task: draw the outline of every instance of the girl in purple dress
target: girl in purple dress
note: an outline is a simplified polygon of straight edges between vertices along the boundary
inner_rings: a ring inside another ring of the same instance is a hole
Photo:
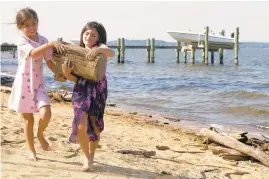
[[[75,82],[73,89],[72,103],[74,110],[74,117],[72,125],[72,132],[69,141],[73,143],[79,143],[82,150],[85,156],[84,164],[82,170],[85,171],[89,171],[93,162],[96,147],[100,139],[100,134],[104,128],[104,123],[103,119],[107,96],[107,81],[106,74],[98,81],[91,81],[84,78],[71,73],[72,68],[69,60],[64,68],[64,73],[66,78],[71,81]],[[114,52],[106,44],[107,40],[106,31],[102,24],[95,22],[88,22],[83,28],[81,33],[80,42],[80,46],[89,49],[89,53],[87,55],[92,58],[99,54],[103,54],[107,64],[107,57],[114,57]]]

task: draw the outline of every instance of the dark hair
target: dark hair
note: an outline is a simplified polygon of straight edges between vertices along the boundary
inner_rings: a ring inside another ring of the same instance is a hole
[[[97,30],[99,37],[98,41],[97,41],[96,45],[99,45],[101,43],[106,44],[107,42],[107,36],[106,31],[103,25],[102,24],[95,21],[91,21],[93,22],[88,22],[83,28],[81,32],[80,40],[80,44],[78,44],[82,47],[85,47],[85,44],[83,42],[83,36],[84,32],[90,29],[95,28]]]
[[[18,12],[16,16],[16,20],[17,28],[19,29],[24,25],[25,21],[32,19],[37,20],[38,22],[38,17],[36,12],[32,9],[27,7],[27,8],[22,9]]]

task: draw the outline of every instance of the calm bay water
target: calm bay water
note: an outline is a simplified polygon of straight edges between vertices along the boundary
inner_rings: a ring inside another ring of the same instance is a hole
[[[203,65],[202,63],[200,50],[196,52],[196,64],[184,64],[182,54],[180,57],[180,63],[176,65],[175,50],[169,49],[157,49],[155,52],[155,64],[150,64],[146,63],[146,54],[145,50],[135,49],[126,49],[126,58],[124,64],[118,64],[116,57],[109,59],[107,71],[109,94],[108,101],[112,103],[116,103],[118,108],[134,111],[139,111],[154,114],[170,114],[183,120],[179,124],[194,128],[199,124],[199,126],[203,125],[216,124],[227,128],[247,130],[257,134],[262,133],[269,136],[269,129],[261,129],[256,126],[269,126],[269,43],[249,43],[247,44],[242,44],[239,53],[239,66],[234,66],[233,61],[233,51],[224,51],[224,65],[219,65],[219,57],[217,53],[215,55],[215,64]],[[11,54],[2,53],[1,58],[1,75],[15,75],[17,67],[17,60],[12,58]],[[57,89],[61,86],[71,90],[72,83],[61,83],[53,81],[52,74],[44,64],[45,83],[48,89]]]

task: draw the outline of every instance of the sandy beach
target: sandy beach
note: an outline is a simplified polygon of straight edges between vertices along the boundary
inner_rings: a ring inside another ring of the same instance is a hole
[[[71,124],[73,117],[73,110],[70,102],[52,102],[52,116],[50,124],[46,131],[45,135],[51,146],[51,151],[42,151],[36,138],[35,139],[35,144],[39,160],[36,162],[26,160],[27,151],[25,148],[25,142],[23,130],[23,121],[20,115],[12,111],[7,108],[7,101],[9,94],[8,88],[1,88],[1,175],[3,179],[70,179],[109,178],[113,179],[124,178],[233,178],[247,178],[252,179],[256,178],[263,179],[269,178],[269,168],[258,162],[246,161],[227,161],[207,150],[201,142],[204,138],[187,129],[173,127],[173,126],[159,122],[155,119],[154,114],[149,114],[131,113],[127,111],[120,111],[112,107],[107,107],[105,114],[105,128],[101,136],[100,146],[97,150],[93,171],[85,173],[80,171],[82,166],[83,158],[79,145],[69,143],[68,140],[71,130]],[[154,151],[157,153],[153,156],[126,154],[119,152],[123,150]],[[166,146],[171,149],[166,150],[158,150],[155,146]],[[35,115],[35,134],[37,130],[38,115]]]

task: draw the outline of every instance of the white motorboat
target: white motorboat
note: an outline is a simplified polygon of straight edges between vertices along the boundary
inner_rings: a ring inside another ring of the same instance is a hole
[[[190,43],[197,42],[199,43],[204,41],[205,39],[205,34],[196,33],[192,32],[176,31],[167,31],[168,34],[177,41],[182,42]],[[225,37],[225,36],[209,34],[208,37],[208,41],[211,42],[220,43],[224,43],[233,44],[234,42],[234,38]]]

